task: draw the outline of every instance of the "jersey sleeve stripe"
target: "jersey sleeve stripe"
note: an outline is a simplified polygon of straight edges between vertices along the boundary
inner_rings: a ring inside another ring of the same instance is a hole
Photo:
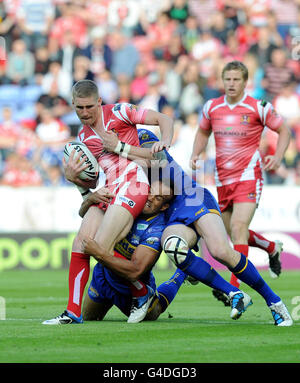
[[[271,104],[270,103],[266,103],[268,104],[264,107],[263,119],[263,123],[265,126],[266,122],[267,115],[271,107]]]
[[[159,250],[158,250],[149,246],[143,244],[139,244],[139,246],[142,246],[150,249],[158,253],[159,252],[161,251]]]
[[[203,108],[203,112],[204,116],[208,119],[210,119],[209,115],[208,113],[212,103],[212,100],[208,100],[204,105]]]

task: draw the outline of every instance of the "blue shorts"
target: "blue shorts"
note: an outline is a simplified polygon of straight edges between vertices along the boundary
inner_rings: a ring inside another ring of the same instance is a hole
[[[183,224],[187,226],[194,222],[202,216],[212,212],[221,216],[221,212],[218,204],[216,200],[212,194],[205,188],[197,187],[192,195],[179,195],[175,198],[168,211],[170,211],[170,216],[168,217],[167,226],[172,225],[179,224]]]
[[[92,280],[88,289],[88,295],[94,302],[99,303],[110,303],[116,306],[127,316],[129,317],[132,300],[132,295],[129,287],[126,281],[114,274],[108,269],[99,263],[97,263],[94,268],[93,273]],[[154,275],[150,271],[148,280],[143,280],[146,284],[152,287],[154,291],[156,291],[156,287]]]

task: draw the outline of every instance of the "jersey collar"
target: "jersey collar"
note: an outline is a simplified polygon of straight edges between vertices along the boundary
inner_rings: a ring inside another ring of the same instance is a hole
[[[229,108],[229,109],[233,110],[235,107],[243,103],[244,101],[248,95],[245,91],[244,94],[244,95],[241,100],[240,99],[237,103],[233,104],[228,103],[226,94],[224,97],[224,101],[225,103]]]

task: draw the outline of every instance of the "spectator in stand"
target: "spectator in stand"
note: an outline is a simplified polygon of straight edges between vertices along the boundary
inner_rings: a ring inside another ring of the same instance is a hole
[[[188,1],[189,13],[192,15],[197,18],[197,23],[201,31],[202,30],[203,30],[211,28],[212,24],[211,23],[211,17],[217,9],[220,9],[218,5],[218,0],[190,0]]]
[[[117,102],[120,103],[133,103],[133,101],[131,98],[130,83],[131,83],[128,79],[124,79],[122,78],[117,82],[118,86],[118,98]]]
[[[258,29],[258,39],[256,43],[252,44],[248,52],[256,56],[258,61],[258,65],[263,68],[267,63],[270,63],[271,59],[272,52],[277,48],[279,48],[279,46],[275,44],[276,43],[272,40],[269,27],[262,27]]]
[[[82,54],[86,56],[90,61],[90,69],[95,76],[101,73],[102,71],[111,69],[112,61],[112,50],[106,42],[106,33],[104,28],[99,26],[93,28],[90,33],[90,42],[87,47],[82,50]]]
[[[136,67],[135,72],[134,78],[132,81],[130,85],[130,89],[132,100],[134,104],[139,104],[139,103],[143,97],[147,94],[148,90],[148,72],[146,64],[143,62],[139,62]]]
[[[250,46],[256,43],[258,39],[258,28],[254,27],[248,19],[246,19],[246,20],[243,24],[239,25],[235,33],[236,33],[237,40],[239,45],[244,52],[248,50]]]
[[[52,26],[49,36],[49,42],[50,52],[57,52],[61,48],[62,48],[65,42],[65,35],[67,31],[71,31],[74,37],[75,43],[77,47],[83,47],[86,42],[87,34],[87,27],[81,15],[81,7],[77,5],[71,1],[66,1],[58,6],[60,16],[56,18]]]
[[[23,40],[17,39],[12,44],[12,51],[8,53],[7,57],[6,76],[11,83],[16,84],[23,86],[33,82],[34,76],[35,60],[34,55],[30,52],[26,50],[26,45]]]
[[[118,88],[118,84],[114,79],[111,74],[108,70],[104,70],[100,73],[99,73],[95,80],[97,84],[99,90],[99,94],[102,100],[102,104],[113,104],[117,102],[119,89]]]
[[[43,186],[49,186],[53,187],[64,186],[71,186],[72,184],[66,180],[66,179],[63,172],[62,173],[61,166],[58,164],[54,164],[47,167],[46,167],[45,171],[42,171],[41,173],[43,181]]]
[[[38,171],[34,167],[32,163],[28,158],[24,157],[17,153],[11,153],[7,159],[2,179],[0,181],[0,185],[15,187],[42,186],[42,179]]]
[[[174,138],[173,142],[169,151],[170,155],[178,162],[186,173],[190,175],[193,173],[189,165],[189,158],[192,152],[191,143],[194,139],[196,132],[198,128],[198,113],[192,113],[188,115],[187,114],[185,122],[182,126],[180,126],[177,132],[175,130]]]
[[[275,110],[284,117],[287,124],[291,129],[293,133],[293,144],[295,148],[294,153],[300,153],[300,95],[296,91],[296,84],[293,80],[292,82],[286,83],[282,88],[281,92],[274,98],[273,103]],[[295,165],[294,161],[288,161],[292,163],[291,167]]]
[[[117,80],[121,77],[125,77],[128,79],[132,79],[134,75],[136,66],[140,60],[139,53],[135,47],[127,37],[122,34],[118,29],[112,33],[110,41],[110,46],[112,50],[112,62],[111,71],[113,75]]]
[[[64,124],[60,119],[54,118],[49,110],[44,109],[41,114],[41,122],[37,125],[36,129],[36,133],[39,140],[39,148],[35,154],[34,159],[36,163],[40,160],[50,165],[50,164],[57,163],[62,164],[63,148],[70,138],[70,131],[69,127]]]
[[[78,55],[74,60],[74,70],[72,74],[72,83],[73,85],[78,81],[86,79],[92,80],[93,82],[94,78],[94,74],[90,69],[90,61],[87,57],[83,55]]]
[[[188,116],[189,114],[194,113],[198,113],[203,103],[203,99],[201,95],[201,85],[202,85],[197,62],[192,60],[187,67],[186,71],[183,75],[183,86],[179,102],[180,115],[184,118]]]
[[[143,97],[139,104],[139,107],[146,109],[152,109],[155,111],[162,112],[164,106],[168,104],[167,101],[166,97],[160,92],[160,84],[158,74],[154,72],[148,75],[148,90],[147,94]],[[160,135],[159,130],[157,126],[153,126],[155,127],[150,128],[156,135]]]
[[[199,69],[203,77],[208,78],[211,74],[214,67],[216,63],[220,58],[220,53],[222,46],[221,42],[214,38],[210,30],[203,30],[199,37],[198,41],[194,45],[191,53],[191,57],[195,60],[199,62]]]
[[[54,20],[55,14],[55,8],[52,0],[20,0],[20,5],[17,12],[17,21],[18,25],[21,30],[21,38],[25,43],[28,49],[34,52],[38,48],[47,44],[48,39],[48,35],[51,26]]]
[[[241,5],[241,9],[243,9],[247,16],[250,22],[255,28],[259,28],[267,25],[267,16],[271,8],[272,2],[272,0],[243,0]]]
[[[189,16],[189,12],[188,1],[186,0],[173,0],[170,8],[168,12],[169,17],[173,20],[177,21],[181,24],[185,23],[185,22]]]
[[[277,25],[277,29],[279,33],[284,41],[288,38],[290,29],[294,26],[296,26],[298,21],[297,19],[298,9],[300,4],[299,0],[272,0],[272,9],[276,17]]]
[[[286,50],[279,48],[272,51],[271,58],[271,62],[266,64],[264,70],[265,75],[262,84],[266,91],[266,97],[268,101],[272,101],[274,97],[275,97],[279,94],[281,90],[283,85],[293,80],[294,76],[292,69],[289,66]]]
[[[100,25],[102,26],[106,26],[108,18],[108,6],[111,0],[86,0],[85,2],[85,6],[81,11],[81,16],[87,25],[91,27],[92,28]]]
[[[2,107],[2,121],[0,124],[0,158],[5,161],[9,154],[15,151],[15,150],[20,132],[20,125],[14,121],[12,108],[8,106]]]
[[[148,0],[138,0],[138,3],[139,1],[141,7],[139,21],[142,26],[142,28],[146,31],[150,24],[153,24],[157,22],[158,17],[161,12],[166,12],[169,10],[171,1],[169,0],[152,0],[151,2]]]
[[[16,30],[17,29],[14,17],[6,11],[6,10],[4,5],[2,1],[0,4],[0,13],[1,17],[0,30],[0,35],[5,39],[6,45],[6,50],[9,51],[11,50],[11,46],[13,39],[14,41],[15,35],[14,30]]]
[[[64,36],[64,42],[62,46],[53,54],[52,53],[51,59],[60,62],[63,71],[68,73],[72,75],[74,68],[74,62],[77,56],[81,55],[81,50],[76,43],[76,39],[73,31],[71,29],[65,31]]]
[[[211,19],[211,27],[210,29],[213,37],[217,39],[224,45],[226,44],[228,35],[231,30],[231,28],[227,25],[227,21],[223,12],[221,11],[217,11],[212,14]]]
[[[16,152],[22,156],[28,158],[32,158],[37,149],[38,145],[38,138],[34,130],[36,126],[34,122],[35,121],[24,121],[20,122],[20,130],[17,141],[16,148]]]
[[[246,92],[251,96],[257,99],[264,99],[265,94],[264,90],[262,86],[262,81],[264,76],[264,72],[262,67],[258,66],[258,58],[254,55],[250,53],[247,53],[244,57],[243,63],[247,66],[249,75],[247,84],[246,88]]]
[[[267,18],[267,24],[270,34],[270,38],[272,43],[273,43],[279,47],[282,47],[284,44],[285,43],[282,37],[278,31],[277,24],[277,17],[274,11],[272,10],[271,9],[268,13]]]
[[[41,84],[44,76],[48,73],[49,69],[50,61],[48,48],[46,46],[42,46],[38,48],[37,49],[35,53],[35,68],[34,72],[35,78],[35,83],[37,84]]]
[[[186,19],[182,33],[182,39],[183,45],[187,52],[188,54],[192,51],[194,44],[198,41],[200,30],[198,26],[196,17],[194,16],[190,16]]]
[[[296,85],[294,81],[290,82],[283,84],[280,92],[273,100],[273,105],[277,112],[282,116],[289,127],[294,130],[296,126],[300,123],[300,96],[295,90]]]
[[[132,0],[111,0],[108,5],[108,20],[107,18],[108,26],[113,29],[116,28],[121,28],[123,33],[128,36],[132,36],[134,30],[137,26],[139,22],[140,13],[141,9],[139,2]]]
[[[36,123],[39,124],[41,120],[41,115],[42,111],[46,109],[51,112],[51,115],[55,118],[60,118],[65,115],[71,112],[72,108],[66,99],[59,94],[59,89],[57,81],[53,81],[50,86],[50,88],[48,92],[41,95],[38,99],[36,103]]]
[[[150,46],[154,56],[158,60],[163,58],[163,54],[165,49],[169,44],[172,36],[176,29],[176,23],[172,20],[170,18],[167,12],[163,12],[159,14],[155,23],[148,25],[146,32],[148,37]]]
[[[239,61],[243,61],[246,50],[247,49],[245,45],[240,45],[237,35],[233,32],[229,32],[228,35],[226,43],[223,49],[222,56],[225,61],[228,62],[236,60]]]
[[[187,53],[183,45],[181,37],[179,33],[174,33],[171,38],[169,44],[164,50],[163,55],[163,59],[168,62],[171,62],[176,63],[181,56],[186,54]]]
[[[168,64],[167,69],[165,73],[164,79],[165,87],[165,95],[168,103],[172,106],[177,110],[182,90],[182,77],[189,64],[190,60],[188,56],[184,55],[179,57],[177,63]]]
[[[43,77],[42,84],[43,92],[46,93],[50,92],[50,90],[54,82],[56,82],[58,89],[58,94],[62,97],[68,100],[70,96],[70,93],[72,85],[72,74],[69,73],[63,70],[60,61],[52,61],[49,66],[49,72]]]

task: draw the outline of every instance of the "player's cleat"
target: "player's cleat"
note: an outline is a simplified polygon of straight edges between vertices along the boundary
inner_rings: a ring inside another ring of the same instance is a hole
[[[280,301],[276,303],[269,306],[270,309],[274,320],[274,325],[279,326],[292,326],[293,322],[293,321],[285,305],[282,301]]]
[[[217,289],[213,289],[212,292],[213,296],[218,300],[222,302],[226,306],[231,306],[231,304],[229,296],[223,292]]]
[[[82,324],[83,322],[82,315],[79,317],[77,317],[66,310],[62,313],[62,314],[52,319],[46,320],[43,322],[42,323],[42,324],[47,325],[53,325],[72,324]]]
[[[132,300],[132,304],[129,317],[128,318],[127,323],[138,323],[142,321],[145,317],[147,313],[149,307],[152,301],[155,296],[154,290],[149,286],[147,286],[148,290],[147,294],[141,297],[134,297]]]
[[[275,240],[275,247],[274,254],[272,255],[269,254],[269,272],[271,277],[274,278],[278,278],[281,272],[281,264],[280,257],[281,253],[283,250],[283,244],[281,241]]]
[[[240,318],[243,312],[245,312],[248,307],[253,304],[252,300],[250,296],[244,292],[240,291],[236,291],[238,292],[230,292],[229,296],[232,310],[231,311],[231,318],[235,320]]]
[[[197,285],[199,282],[199,280],[198,280],[193,277],[189,275],[185,278],[184,283],[185,283],[193,285]]]

